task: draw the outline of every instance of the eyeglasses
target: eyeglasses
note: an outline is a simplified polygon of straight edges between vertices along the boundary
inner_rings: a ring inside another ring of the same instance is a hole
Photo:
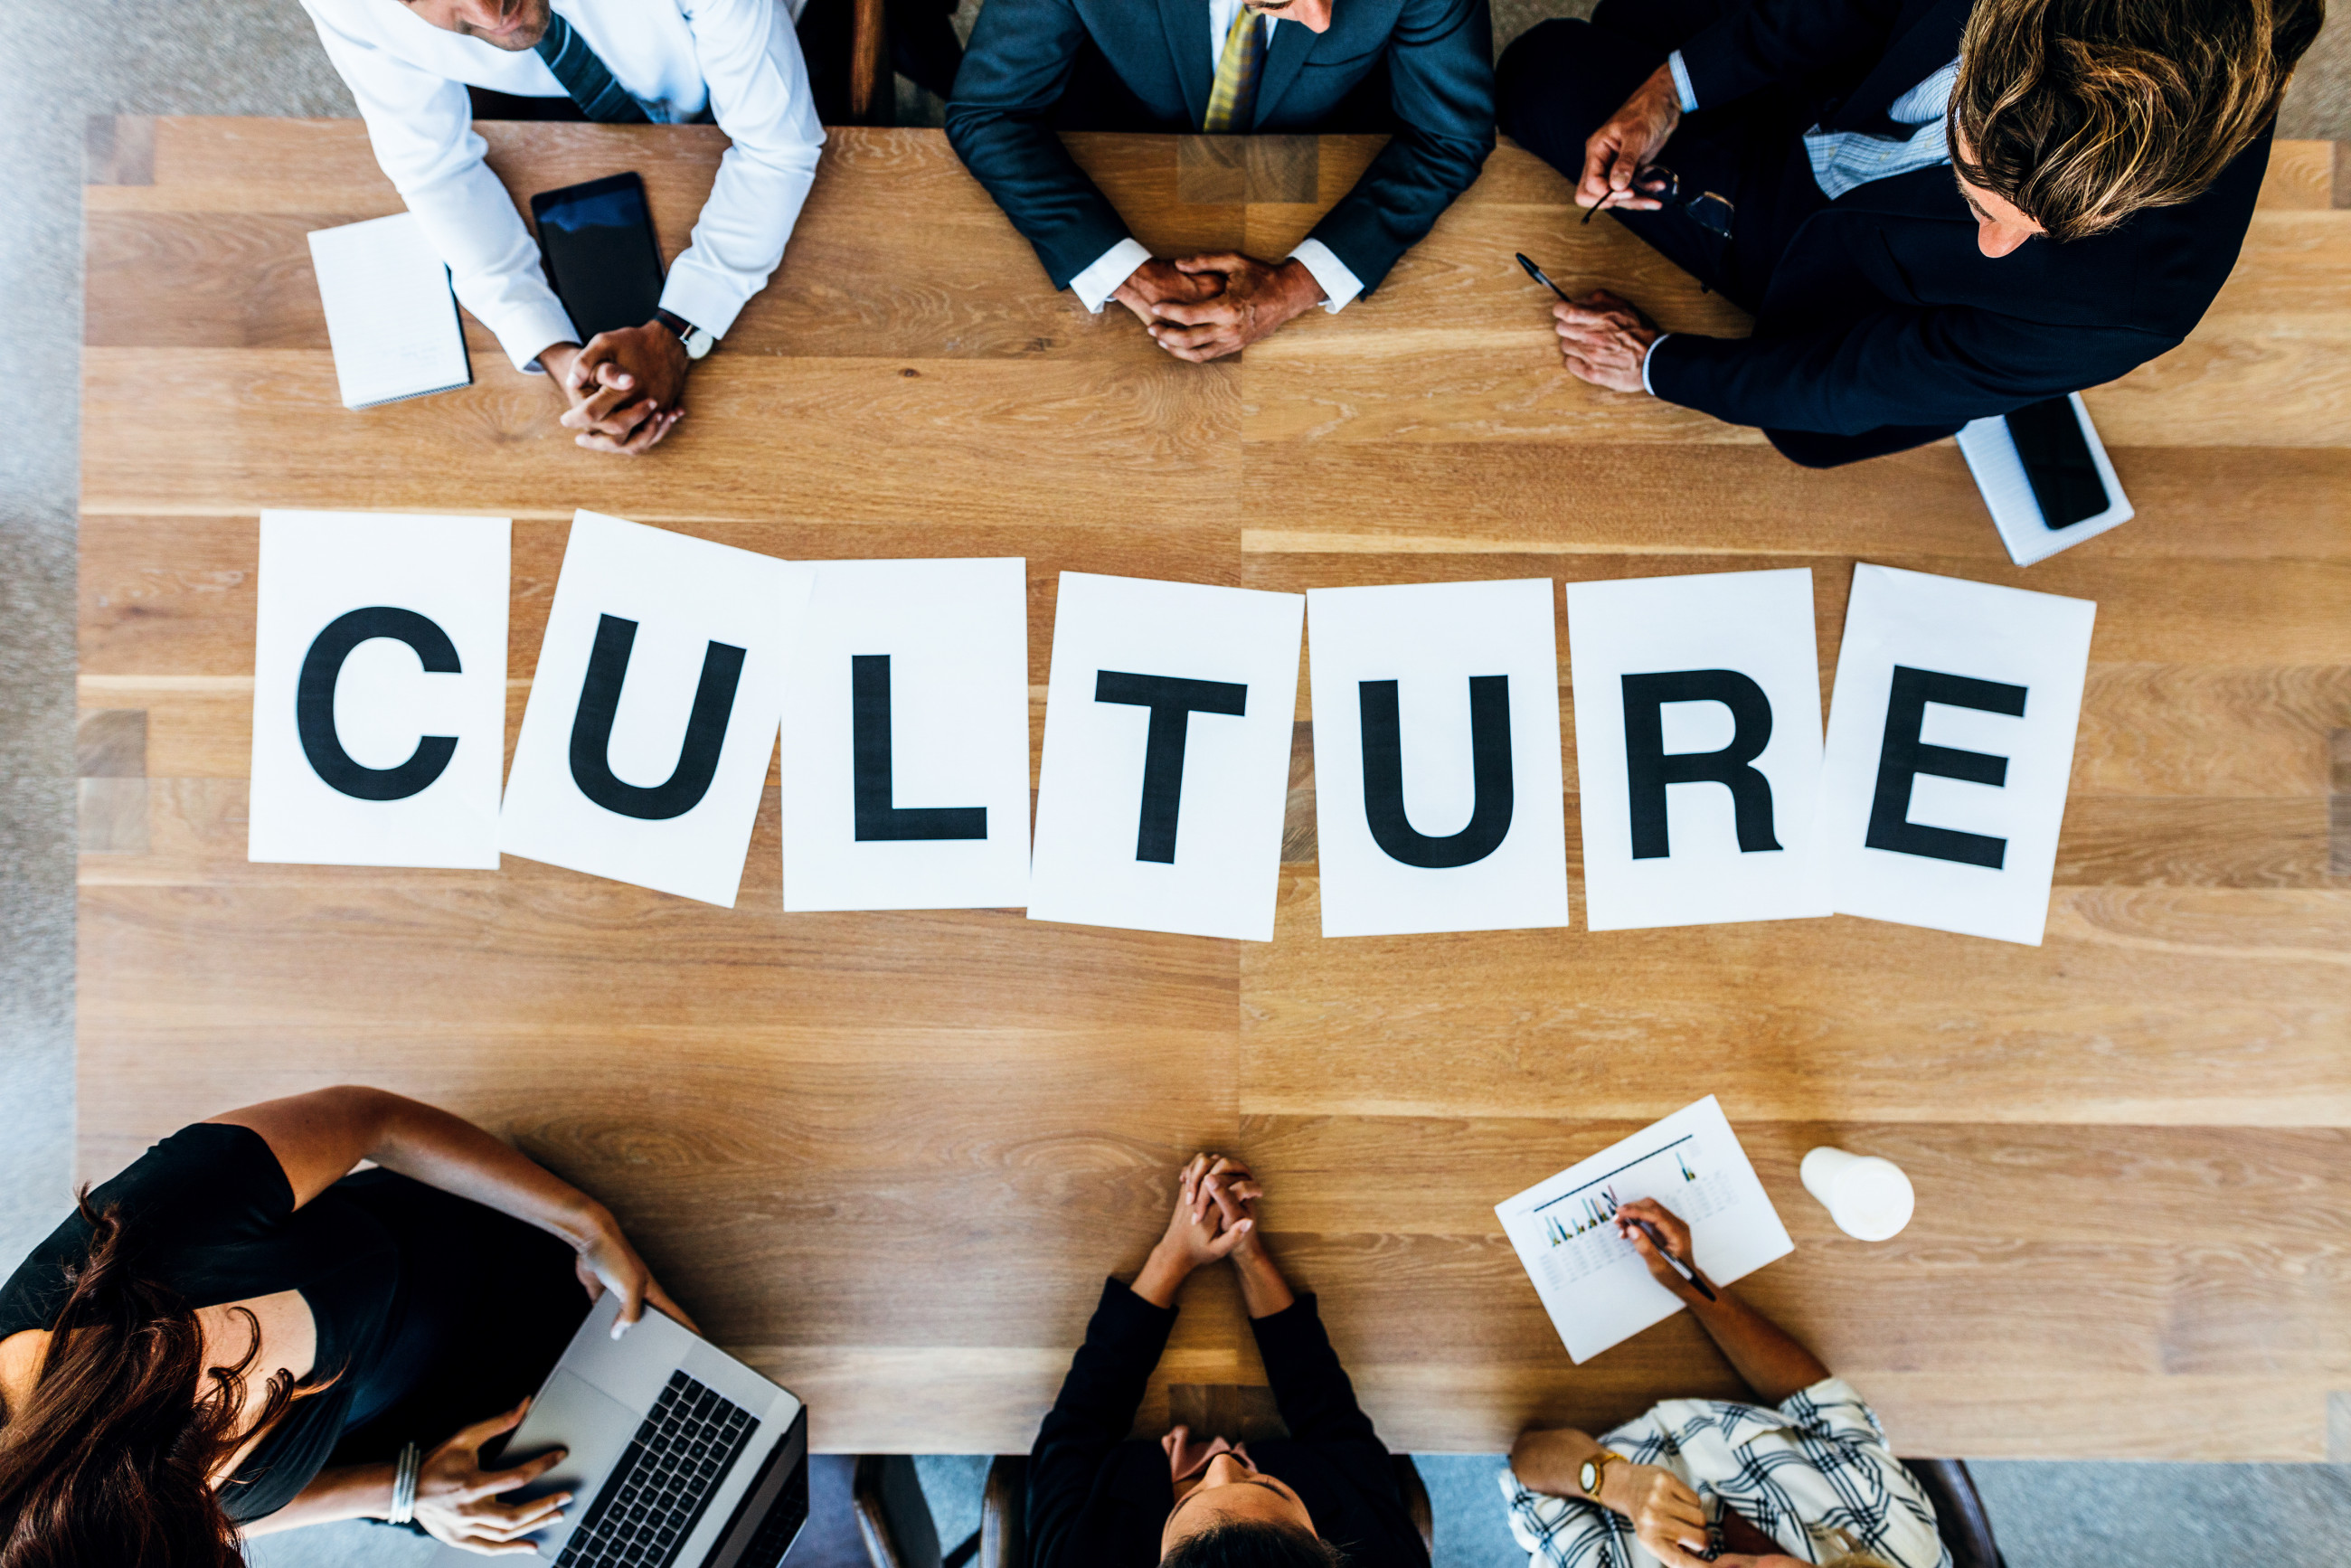
[[[1702,227],[1726,238],[1731,235],[1735,206],[1729,199],[1709,191],[1683,195],[1677,174],[1661,165],[1650,164],[1636,171],[1631,184],[1631,193],[1658,202],[1663,208],[1681,207]],[[1596,205],[1587,210],[1583,223],[1587,225],[1604,207]]]

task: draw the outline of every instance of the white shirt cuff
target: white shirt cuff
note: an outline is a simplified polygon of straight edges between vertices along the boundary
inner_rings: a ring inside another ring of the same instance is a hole
[[[1695,112],[1699,107],[1680,50],[1677,49],[1669,55],[1667,63],[1677,92],[1680,107],[1684,113]]]
[[[1070,287],[1090,312],[1100,313],[1105,303],[1139,267],[1152,258],[1152,252],[1130,236],[1115,246],[1071,280]]]
[[[1322,307],[1327,313],[1337,313],[1360,295],[1364,286],[1349,267],[1321,241],[1309,237],[1288,254],[1303,264],[1327,297]]]
[[[580,341],[571,320],[551,297],[549,308],[524,308],[513,311],[494,329],[515,367],[525,373],[544,373],[544,367],[536,356],[555,343]]]
[[[1645,353],[1641,369],[1641,378],[1644,391],[1653,396],[1656,395],[1650,381],[1650,363],[1656,350],[1672,334],[1661,333],[1652,343]]]

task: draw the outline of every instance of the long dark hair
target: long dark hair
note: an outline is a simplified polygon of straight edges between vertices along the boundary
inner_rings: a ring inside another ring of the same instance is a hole
[[[141,1568],[241,1568],[237,1531],[214,1493],[212,1473],[248,1432],[276,1421],[298,1395],[283,1369],[272,1376],[256,1422],[243,1423],[246,1372],[261,1351],[257,1321],[243,1308],[252,1342],[235,1365],[206,1367],[196,1313],[179,1294],[141,1276],[120,1211],[94,1212],[85,1187],[78,1209],[92,1229],[86,1262],[69,1272],[71,1285],[33,1390],[0,1429],[0,1568],[88,1568],[96,1564],[138,1564]]]
[[[1218,1524],[1187,1537],[1160,1561],[1159,1568],[1343,1568],[1345,1559],[1337,1548],[1293,1523],[1235,1522]]]

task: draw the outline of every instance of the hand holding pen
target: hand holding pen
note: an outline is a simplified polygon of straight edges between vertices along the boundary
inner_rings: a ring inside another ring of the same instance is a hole
[[[1655,1198],[1638,1198],[1619,1206],[1614,1217],[1620,1236],[1630,1241],[1658,1281],[1687,1300],[1683,1286],[1709,1302],[1718,1300],[1717,1293],[1696,1270],[1688,1228]]]

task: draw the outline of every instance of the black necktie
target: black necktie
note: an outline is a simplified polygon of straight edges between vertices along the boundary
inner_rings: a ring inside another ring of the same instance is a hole
[[[590,121],[604,123],[648,123],[651,118],[561,14],[549,8],[548,27],[535,49],[565,90]]]

